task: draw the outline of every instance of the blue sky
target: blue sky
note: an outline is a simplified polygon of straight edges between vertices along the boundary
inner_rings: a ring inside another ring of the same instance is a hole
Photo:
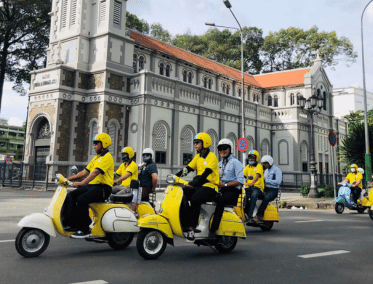
[[[327,67],[327,73],[334,88],[354,86],[363,86],[362,74],[360,21],[362,11],[369,0],[315,0],[311,1],[297,0],[264,0],[260,1],[248,0],[230,0],[234,12],[242,26],[255,26],[262,29],[265,36],[271,31],[275,31],[292,26],[307,29],[317,25],[321,31],[336,31],[338,37],[345,37],[349,38],[359,56],[356,63],[347,68],[344,61],[340,61],[333,71]],[[190,30],[192,34],[203,34],[208,28],[204,22],[214,22],[220,25],[237,27],[237,25],[229,10],[225,6],[222,0],[128,0],[127,10],[150,23],[159,23],[173,35],[184,33]],[[11,124],[19,124],[26,119],[28,97],[21,97],[11,91],[12,83],[6,82],[4,90],[4,94],[0,116],[10,120]],[[364,17],[364,36],[365,58],[367,90],[373,91],[373,2],[368,8]]]

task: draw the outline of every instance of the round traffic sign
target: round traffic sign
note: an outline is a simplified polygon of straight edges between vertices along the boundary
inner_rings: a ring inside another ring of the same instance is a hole
[[[249,143],[247,139],[245,138],[240,138],[237,142],[237,147],[240,152],[246,152],[249,146]]]
[[[6,162],[9,163],[12,161],[12,157],[9,155],[7,155],[5,159]]]
[[[337,137],[335,132],[333,131],[329,131],[328,138],[328,140],[330,144],[332,147],[336,146],[337,142]]]

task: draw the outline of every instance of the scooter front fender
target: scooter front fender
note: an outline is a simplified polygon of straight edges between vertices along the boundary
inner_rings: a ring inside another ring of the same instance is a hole
[[[35,228],[39,229],[43,231],[51,236],[56,237],[56,231],[53,224],[52,220],[47,216],[45,214],[39,213],[34,213],[29,215],[28,215],[21,219],[19,223],[17,225],[21,227]]]
[[[151,214],[153,215],[148,215],[138,220],[138,227],[143,228],[151,228],[159,231],[165,234],[167,238],[173,239],[173,235],[170,224],[169,223],[166,218],[163,217],[159,215]]]

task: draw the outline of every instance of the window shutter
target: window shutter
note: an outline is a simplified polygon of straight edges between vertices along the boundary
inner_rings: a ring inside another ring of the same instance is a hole
[[[67,11],[68,5],[68,0],[63,0],[62,5],[62,9],[61,24],[61,28],[65,28],[66,26]]]
[[[100,11],[99,18],[100,22],[104,21],[106,16],[106,1],[101,1],[100,4]]]
[[[77,0],[72,0],[71,7],[71,26],[74,25],[75,25],[76,21],[76,14],[77,4]]]
[[[122,7],[122,3],[117,1],[115,1],[114,4],[114,18],[113,20],[114,24],[119,25],[121,24],[121,19]]]

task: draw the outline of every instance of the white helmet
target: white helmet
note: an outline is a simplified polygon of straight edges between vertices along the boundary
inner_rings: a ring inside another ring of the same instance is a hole
[[[154,158],[154,151],[150,148],[146,148],[145,150],[144,148],[142,155],[147,154],[151,154],[152,158]]]
[[[230,147],[230,153],[233,154],[233,150],[234,150],[233,146],[233,142],[230,139],[224,138],[222,139],[218,142],[218,149],[219,147],[219,146],[224,145],[226,145]]]
[[[357,172],[362,173],[360,174],[364,175],[364,169],[362,168],[358,168]]]
[[[273,162],[273,158],[269,155],[266,155],[262,157],[261,162],[262,163],[267,163],[271,166],[272,166],[274,161]]]

